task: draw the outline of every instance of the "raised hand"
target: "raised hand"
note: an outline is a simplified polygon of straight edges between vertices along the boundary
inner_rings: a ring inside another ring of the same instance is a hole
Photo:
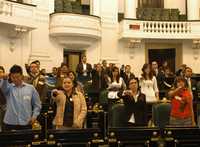
[[[9,75],[5,73],[0,73],[0,79],[8,79],[9,77]]]

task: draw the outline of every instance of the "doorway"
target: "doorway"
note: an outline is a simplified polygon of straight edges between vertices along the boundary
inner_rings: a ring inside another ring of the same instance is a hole
[[[157,61],[158,65],[161,66],[164,61],[167,61],[169,67],[172,72],[175,73],[176,57],[176,50],[175,48],[172,48],[168,49],[148,49],[149,64],[150,63],[153,61]]]
[[[67,64],[70,70],[74,71],[75,72],[76,72],[76,68],[79,63],[80,63],[82,55],[86,52],[84,51],[73,51],[65,50],[64,48],[64,60],[63,62]]]

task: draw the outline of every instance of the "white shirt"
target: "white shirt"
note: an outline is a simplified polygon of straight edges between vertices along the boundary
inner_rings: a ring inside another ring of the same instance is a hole
[[[109,84],[108,85],[108,89],[113,89],[111,88],[119,89],[116,91],[117,90],[114,91],[110,90],[108,93],[108,98],[110,99],[114,99],[118,98],[117,94],[121,88],[125,87],[125,85],[123,80],[120,76],[119,81],[119,83],[118,83],[115,81]]]
[[[84,73],[83,71],[83,76],[87,76],[87,71],[86,73],[87,68],[87,64],[84,64],[83,62],[83,69]]]
[[[148,80],[142,79],[142,80],[140,79],[141,92],[145,94],[146,96],[146,101],[152,103],[150,102],[155,102],[157,101],[156,96],[155,94],[159,92],[157,85],[157,81],[155,76],[153,76],[152,80]]]

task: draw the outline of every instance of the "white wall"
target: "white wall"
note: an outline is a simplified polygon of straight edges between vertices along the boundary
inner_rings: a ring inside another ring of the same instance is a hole
[[[125,65],[127,64],[131,65],[132,69],[132,71],[136,76],[140,76],[141,74],[141,69],[143,65],[145,62],[145,47],[144,42],[141,42],[141,46],[138,48],[128,48],[128,42],[126,41],[120,41],[119,43],[119,47],[118,51],[119,61],[120,65],[125,64]]]
[[[168,46],[173,47],[177,49],[176,54],[176,66],[178,66],[182,64],[185,64],[192,68],[194,73],[200,73],[200,66],[199,68],[200,62],[200,50],[194,51],[192,48],[192,40],[182,40],[184,41],[179,40],[178,44],[176,44],[177,42],[173,40],[169,40],[164,41],[164,42],[159,40],[155,40],[154,43],[158,44],[157,48],[166,48],[166,41],[167,41]],[[141,48],[135,49],[134,50],[132,53],[132,55],[130,54],[130,50],[127,46],[127,42],[125,41],[120,41],[119,45],[119,49],[117,55],[119,57],[119,61],[120,65],[123,64],[130,64],[132,67],[132,71],[136,74],[134,75],[139,76],[141,73],[141,69],[147,57],[145,55],[147,48],[145,48],[145,41],[142,42]]]
[[[124,1],[126,0],[118,0],[118,5],[119,3],[118,8],[118,12],[120,13],[124,13],[124,9],[125,11],[124,6]]]
[[[8,72],[11,66],[15,64],[17,64],[23,67],[24,68],[25,61],[29,57],[26,55],[30,53],[29,42],[27,38],[28,34],[29,33],[27,33],[20,35],[13,35],[16,34],[12,31],[10,30],[14,30],[14,28],[8,25],[4,24],[0,24],[0,40],[1,44],[0,45],[0,65],[4,66],[4,67],[6,70]],[[10,44],[11,41],[14,44],[12,45]],[[12,38],[15,37],[17,38]],[[11,49],[12,46],[12,50]]]
[[[192,49],[192,41],[190,40],[185,40],[183,43],[183,63],[191,67],[192,68],[194,73],[200,73],[200,50],[197,51],[197,52]]]
[[[174,8],[178,8],[181,14],[186,14],[186,11],[185,0],[164,0],[164,8],[170,8],[168,9]]]
[[[33,4],[37,4],[37,10],[35,14],[35,18],[37,23],[37,29],[27,32],[26,32],[21,35],[17,35],[17,38],[11,40],[14,42],[13,48],[15,49],[12,52],[10,49],[10,37],[16,37],[14,30],[14,26],[8,25],[1,23],[0,24],[0,43],[1,41],[0,48],[0,64],[4,66],[8,70],[13,64],[17,64],[22,66],[23,68],[25,63],[29,63],[33,61],[34,60],[40,60],[41,62],[41,68],[46,68],[49,72],[53,66],[59,66],[60,64],[63,60],[63,47],[62,47],[57,44],[55,39],[49,37],[49,13],[51,13],[54,8],[54,0],[32,0]]]
[[[25,63],[29,63],[34,60],[40,60],[41,62],[41,68],[46,68],[49,72],[53,66],[58,66],[63,60],[63,48],[57,45],[57,44],[53,39],[49,40],[48,31],[48,27],[44,28],[40,28],[36,31],[28,33],[27,32],[23,34],[23,35],[13,39],[14,38],[11,39],[9,34],[11,28],[6,25],[1,24],[0,27],[0,43],[1,41],[0,48],[0,65],[4,66],[7,71],[8,71],[11,66],[15,64],[17,64],[23,67],[24,68]],[[10,40],[14,43],[13,47],[13,51],[10,50],[11,45],[10,44]]]
[[[48,1],[39,0],[35,0],[36,3],[42,2],[36,14],[36,17],[38,25],[38,29],[28,33],[24,34],[20,38],[16,40],[15,48],[12,53],[9,49],[10,47],[8,35],[10,29],[8,25],[0,24],[0,65],[4,65],[7,70],[14,64],[18,64],[22,66],[26,63],[31,61],[37,59],[41,61],[41,67],[47,69],[49,72],[53,66],[59,66],[63,59],[63,46],[60,46],[55,38],[49,37],[49,14],[53,7],[51,6],[44,8],[44,4],[47,4]],[[118,25],[117,14],[119,9],[118,5],[123,1],[111,0],[101,0],[101,18],[102,36],[100,40],[89,47],[85,48],[87,57],[89,63],[94,64],[100,62],[105,59],[109,62],[117,63],[119,66],[123,64],[130,64],[133,71],[137,76],[141,74],[141,69],[145,61],[145,44],[143,40],[141,47],[137,49],[131,49],[127,47],[127,41],[118,40]],[[193,68],[194,72],[200,72],[200,55],[196,56],[196,51],[194,57],[194,52],[191,48],[191,41],[184,41],[182,46],[183,54],[182,61]],[[48,2],[52,6],[52,0]],[[167,41],[170,43],[170,40]],[[170,1],[166,1],[169,3]]]
[[[102,30],[101,49],[101,55],[100,59],[102,60],[105,59],[109,62],[111,62],[118,63],[119,61],[117,52],[118,50],[118,1],[114,0],[101,0],[101,22]]]
[[[100,55],[101,45],[101,41],[95,41],[97,42],[93,42],[95,43],[93,44],[89,47],[85,49],[88,63],[91,63],[92,65],[97,63],[101,62]]]
[[[58,45],[58,44],[55,39],[50,37],[49,34],[49,14],[51,14],[54,10],[54,0],[32,0],[32,3],[37,5],[37,7],[36,18],[38,27],[37,29],[32,31],[31,34],[31,44],[30,49],[31,47],[31,52],[29,56],[28,62],[30,62],[37,59],[41,61],[41,68],[44,68],[48,70],[46,71],[50,71],[51,70],[53,66],[60,66],[60,64],[63,60],[63,47]]]
[[[10,60],[11,63],[11,59],[13,59],[13,57],[11,51],[9,51],[9,41],[7,37],[7,33],[5,29],[6,26],[0,25],[1,26],[0,29],[0,35],[1,33],[0,38],[0,43],[1,41],[0,47],[0,65],[4,66],[4,68],[8,71],[7,69],[10,67],[10,63],[9,63]],[[8,61],[6,63],[6,59],[10,59],[9,61]]]
[[[118,1],[114,0],[102,0],[98,3],[100,4],[99,9],[100,7],[101,25],[101,39],[93,44],[93,45],[85,49],[86,51],[87,58],[89,63],[94,64],[100,62],[105,59],[106,61],[107,59],[108,63],[112,62],[113,63],[119,63],[118,52]]]

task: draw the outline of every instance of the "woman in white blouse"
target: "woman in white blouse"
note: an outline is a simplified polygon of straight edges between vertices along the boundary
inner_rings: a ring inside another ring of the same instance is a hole
[[[119,98],[117,94],[118,94],[119,91],[122,91],[126,89],[126,85],[122,78],[123,77],[120,77],[119,69],[118,67],[114,67],[113,66],[112,71],[111,77],[108,77],[108,89],[107,87],[108,93],[108,125],[110,126],[114,126],[115,118],[114,120],[115,107],[117,107]]]
[[[152,72],[150,64],[144,64],[142,69],[142,73],[143,72],[141,76],[140,81],[141,92],[145,94],[146,96],[146,102],[149,103],[154,103],[158,101],[159,99],[159,91],[158,89],[156,77],[153,74],[153,70]]]
[[[111,78],[110,76],[108,79],[108,89],[107,87],[108,91],[108,99],[118,99],[117,93],[121,90],[122,90],[126,89],[126,85],[122,78],[120,76],[119,72],[119,68],[117,67],[113,67],[112,72]]]

